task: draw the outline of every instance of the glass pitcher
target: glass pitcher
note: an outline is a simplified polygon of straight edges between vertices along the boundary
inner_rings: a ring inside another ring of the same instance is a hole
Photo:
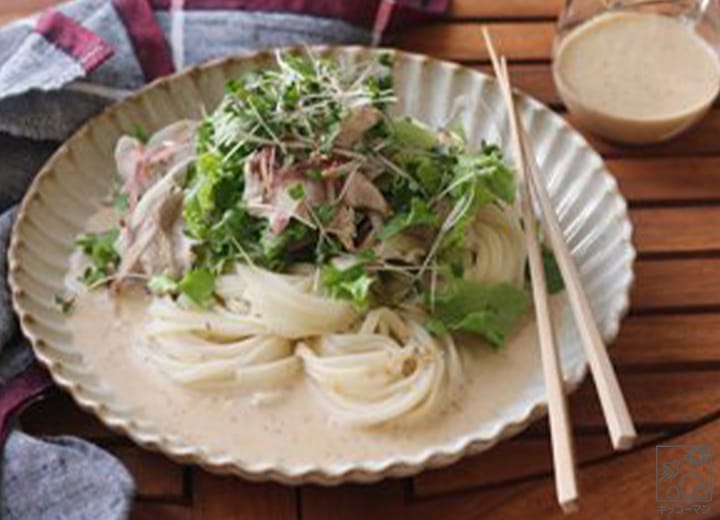
[[[577,122],[589,130],[610,140],[636,144],[659,142],[675,136],[695,124],[709,109],[720,88],[720,0],[569,0],[560,16],[553,54],[553,75],[558,92]]]

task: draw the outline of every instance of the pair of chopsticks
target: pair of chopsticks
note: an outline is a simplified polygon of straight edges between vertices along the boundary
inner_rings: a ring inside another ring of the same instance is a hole
[[[554,337],[548,303],[544,269],[534,223],[535,219],[532,203],[533,194],[539,203],[543,224],[563,277],[568,297],[594,381],[613,446],[616,450],[629,449],[637,436],[624,398],[581,282],[580,278],[545,186],[528,136],[519,117],[512,92],[505,57],[499,59],[488,30],[483,27],[483,33],[497,79],[500,85],[509,115],[512,144],[519,174],[520,203],[524,227],[524,237],[528,255],[544,377],[546,385],[557,499],[564,512],[571,512],[578,509],[579,492],[576,477],[571,425],[563,389],[563,379]]]

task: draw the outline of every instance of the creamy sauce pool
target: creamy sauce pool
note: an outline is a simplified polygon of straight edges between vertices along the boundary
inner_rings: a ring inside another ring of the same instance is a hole
[[[562,42],[557,50],[553,69],[555,81],[562,98],[582,123],[592,130],[608,138],[637,143],[657,141],[671,137],[691,125],[705,113],[720,89],[720,68],[717,55],[707,42],[700,37],[689,24],[675,18],[647,13],[614,12],[601,15],[574,29]]]
[[[147,421],[164,434],[179,437],[210,452],[226,452],[247,463],[262,461],[266,463],[322,466],[385,459],[389,456],[413,456],[432,446],[443,445],[468,434],[479,433],[489,437],[494,431],[480,431],[481,425],[512,407],[529,385],[542,379],[534,322],[528,317],[515,335],[501,351],[495,351],[483,345],[458,344],[464,362],[465,382],[457,398],[436,415],[431,415],[423,422],[368,428],[347,427],[333,422],[324,408],[320,397],[301,373],[278,398],[261,404],[249,394],[236,391],[207,392],[192,390],[174,384],[151,362],[144,346],[143,331],[148,319],[146,311],[151,299],[140,287],[115,298],[105,289],[79,293],[68,321],[74,345],[82,354],[92,372],[98,374],[120,403],[131,409],[133,417]],[[66,281],[72,290],[77,290],[79,284],[73,281],[81,270],[81,254],[75,253]],[[90,224],[90,229],[104,229],[108,225],[106,213],[97,215]],[[552,303],[557,324],[563,298],[555,296]]]

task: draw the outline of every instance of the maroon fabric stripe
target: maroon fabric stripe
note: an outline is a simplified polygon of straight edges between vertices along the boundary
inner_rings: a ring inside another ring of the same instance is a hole
[[[48,373],[37,364],[33,363],[24,371],[5,384],[0,390],[0,454],[11,427],[13,418],[25,407],[37,400],[45,396],[52,387],[52,381]]]
[[[39,18],[36,24],[35,31],[40,34],[47,40],[77,60],[88,74],[113,55],[114,51],[101,37],[87,29],[74,20],[57,11],[48,11]]]
[[[383,0],[185,0],[185,10],[239,10],[269,12],[282,12],[340,19],[349,23],[370,29],[374,26],[376,12]],[[443,13],[447,8],[450,0],[397,0],[396,16],[393,25],[397,25],[408,14],[407,20],[415,22],[419,19],[417,15],[419,10],[435,13]],[[171,0],[151,0],[152,5],[157,9],[166,10],[170,8]]]
[[[146,81],[151,81],[159,77],[175,72],[170,49],[163,32],[155,17],[149,0],[113,0],[113,4],[124,25],[142,69]]]
[[[372,31],[374,38],[374,42],[379,43],[383,34],[384,34],[389,27],[397,4],[391,1],[382,1],[377,10]]]

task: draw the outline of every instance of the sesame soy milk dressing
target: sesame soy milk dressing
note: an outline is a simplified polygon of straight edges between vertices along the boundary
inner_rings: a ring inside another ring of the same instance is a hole
[[[684,20],[652,13],[626,12],[609,12],[591,19],[570,32],[556,50],[553,74],[560,95],[582,125],[607,138],[632,143],[646,143],[659,141],[672,137],[700,119],[711,105],[720,88],[720,66],[714,49]]]
[[[101,375],[103,384],[131,414],[136,421],[153,423],[163,434],[182,439],[207,451],[224,453],[250,464],[271,462],[291,466],[329,466],[416,456],[432,446],[447,445],[463,437],[476,434],[481,427],[517,404],[528,390],[526,382],[541,379],[534,321],[528,316],[517,332],[499,352],[483,345],[466,345],[462,350],[465,377],[462,391],[437,414],[412,424],[390,424],[384,427],[356,428],[342,425],[332,419],[322,405],[322,400],[305,377],[300,376],[271,401],[258,403],[250,393],[230,390],[196,391],[173,384],[153,363],[146,348],[142,348],[149,298],[141,289],[114,297],[105,290],[86,292],[78,295],[68,322],[73,338],[73,345],[81,352],[90,372]],[[557,294],[552,301],[555,319],[559,318],[562,301]]]

